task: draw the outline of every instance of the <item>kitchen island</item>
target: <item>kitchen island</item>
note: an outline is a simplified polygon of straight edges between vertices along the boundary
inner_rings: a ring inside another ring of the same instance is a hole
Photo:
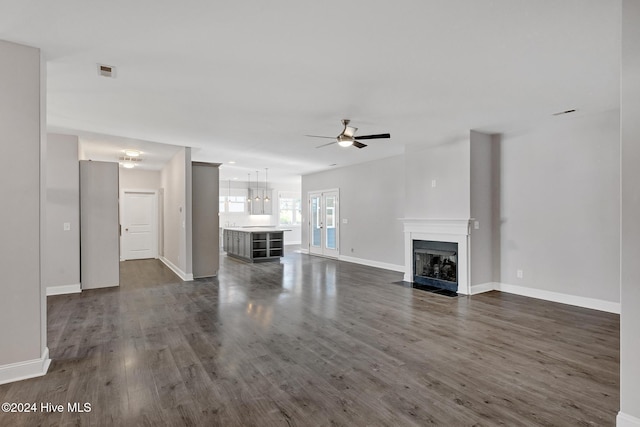
[[[284,255],[284,232],[290,230],[272,227],[240,227],[238,228],[225,228],[223,231],[223,249],[229,256],[250,262],[275,261]]]

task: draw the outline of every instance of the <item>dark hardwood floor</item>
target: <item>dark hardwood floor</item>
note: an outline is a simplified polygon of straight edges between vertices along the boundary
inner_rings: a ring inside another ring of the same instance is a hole
[[[497,292],[468,297],[452,298],[391,284],[402,279],[400,273],[289,252],[280,263],[249,264],[223,256],[218,278],[183,283],[156,259],[121,263],[121,287],[48,298],[48,341],[53,361],[47,376],[0,386],[0,402],[48,402],[65,405],[69,402],[91,403],[91,412],[81,413],[0,414],[0,426],[94,426],[217,426],[381,426],[469,426],[473,425],[538,426],[613,426],[619,406],[619,316]]]

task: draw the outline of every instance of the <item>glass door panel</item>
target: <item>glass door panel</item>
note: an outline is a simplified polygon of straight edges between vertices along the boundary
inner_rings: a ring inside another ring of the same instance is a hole
[[[325,198],[325,227],[326,233],[325,240],[327,249],[333,250],[337,249],[336,232],[336,203],[337,196],[333,195],[327,195]]]
[[[308,194],[309,206],[310,224],[309,235],[309,253],[311,254],[335,257],[339,257],[339,203],[338,190],[321,192],[313,192]]]
[[[320,209],[321,199],[321,195],[317,194],[318,195],[312,195],[310,199],[311,229],[310,243],[312,247],[319,248],[322,246],[321,239],[321,227],[322,227],[320,215],[321,211]]]

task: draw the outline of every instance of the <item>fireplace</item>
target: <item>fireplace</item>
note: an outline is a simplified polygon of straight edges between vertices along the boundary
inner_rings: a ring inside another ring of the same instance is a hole
[[[453,242],[428,241],[420,240],[413,240],[413,282],[422,285],[430,286],[455,292],[458,290],[458,283],[457,279],[458,275],[458,244]]]
[[[405,237],[405,250],[404,281],[413,283],[422,281],[437,280],[426,285],[438,287],[462,294],[470,294],[470,282],[469,278],[470,260],[469,251],[470,219],[402,218]],[[414,242],[419,241],[427,242],[427,247],[420,243],[416,247]],[[416,269],[416,263],[420,264]]]

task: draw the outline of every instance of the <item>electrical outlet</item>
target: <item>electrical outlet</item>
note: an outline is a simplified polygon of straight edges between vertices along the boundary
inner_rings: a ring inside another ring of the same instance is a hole
[[[343,218],[342,223],[344,224],[348,224],[348,220],[347,218]]]
[[[519,269],[516,272],[516,274],[517,278],[522,279],[523,277],[523,270]]]
[[[479,221],[474,221],[474,229],[476,229],[476,230],[480,228],[480,226]]]
[[[434,188],[436,187],[436,181],[437,180],[433,179],[431,181],[431,187]]]
[[[63,222],[63,230],[66,231],[70,231],[71,227],[70,223],[69,222],[65,222],[64,224]]]

